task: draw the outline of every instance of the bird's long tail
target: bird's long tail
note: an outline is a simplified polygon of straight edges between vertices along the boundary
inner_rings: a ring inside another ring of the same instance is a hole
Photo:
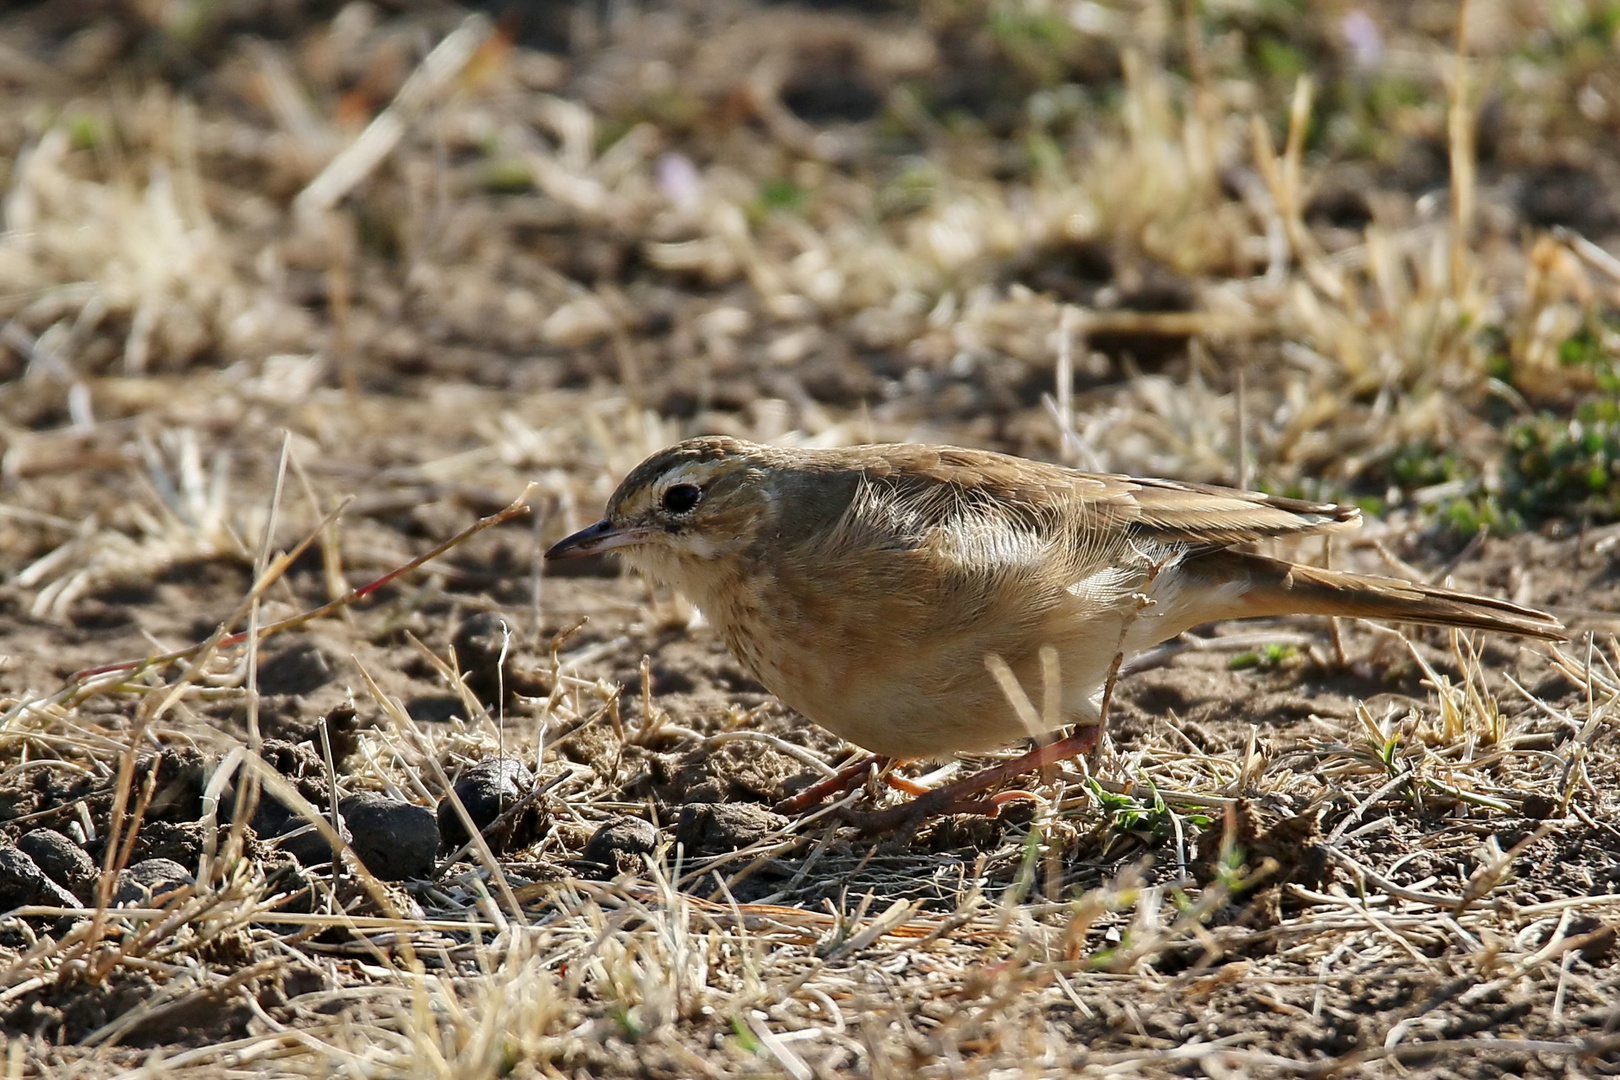
[[[1562,641],[1570,637],[1561,622],[1551,615],[1503,600],[1394,579],[1317,568],[1234,550],[1221,550],[1190,558],[1185,568],[1214,582],[1246,581],[1248,589],[1234,601],[1234,615],[1249,617],[1294,614],[1317,614],[1485,630]]]

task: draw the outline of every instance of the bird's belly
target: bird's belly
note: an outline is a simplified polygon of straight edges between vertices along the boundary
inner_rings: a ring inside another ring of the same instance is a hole
[[[1039,717],[1046,697],[1040,649],[1048,644],[1057,650],[1060,708],[1053,727],[1096,719],[1095,699],[1118,648],[1118,620],[1092,612],[1084,619],[1059,604],[1039,618],[942,619],[923,608],[896,612],[872,603],[825,605],[818,620],[793,619],[797,632],[759,632],[774,621],[770,612],[752,612],[739,619],[716,618],[733,653],[786,704],[841,737],[874,752],[901,758],[938,758],[955,752],[997,749],[1033,735],[990,670],[985,659],[993,653],[1006,662]]]

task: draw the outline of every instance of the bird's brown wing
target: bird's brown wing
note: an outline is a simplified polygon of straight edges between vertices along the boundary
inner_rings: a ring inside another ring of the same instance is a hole
[[[1083,499],[1101,513],[1116,517],[1129,532],[1165,542],[1221,546],[1270,538],[1355,528],[1360,525],[1360,511],[1356,507],[1294,499],[1209,485],[1116,476],[1094,476],[1101,490],[1100,497]]]
[[[1086,472],[985,451],[951,447],[904,444],[827,452],[828,458],[845,468],[855,467],[870,478],[887,480],[902,498],[917,499],[937,484],[996,503],[1016,515],[1023,513],[1069,521],[1091,537],[1135,537],[1167,543],[1217,547],[1270,538],[1352,528],[1361,522],[1357,507],[1295,499],[1210,485]]]
[[[1070,542],[1057,547],[1069,573],[1063,591],[1102,610],[1139,585],[1145,562],[1180,553],[1185,580],[1204,587],[1179,590],[1177,610],[1151,620],[1155,642],[1188,626],[1213,619],[1311,613],[1477,628],[1560,640],[1569,636],[1556,618],[1510,602],[1417,584],[1301,566],[1230,548],[1252,541],[1354,528],[1361,522],[1358,508],[1201,484],[1090,473],[985,452],[909,445],[883,450],[856,463],[867,475],[887,478],[890,494],[872,505],[887,508],[906,536],[935,536],[930,549],[942,565],[959,567],[967,580],[988,567],[998,571],[984,580],[1004,592],[1010,566],[1052,567],[1052,525]],[[948,544],[928,527],[954,519]]]

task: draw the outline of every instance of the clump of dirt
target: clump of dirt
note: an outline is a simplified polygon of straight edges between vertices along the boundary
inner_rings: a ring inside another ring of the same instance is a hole
[[[1291,884],[1319,893],[1332,878],[1330,856],[1321,845],[1320,810],[1314,807],[1286,817],[1264,813],[1250,800],[1242,799],[1229,806],[1212,827],[1200,833],[1194,861],[1188,867],[1195,880],[1206,886],[1218,883],[1226,889],[1231,903],[1241,909],[1236,922],[1247,926],[1272,927],[1282,922],[1284,901],[1296,912],[1300,906],[1297,895],[1286,891]]]
[[[771,747],[753,742],[727,742],[713,748],[697,747],[683,753],[647,755],[644,775],[625,787],[625,796],[636,798],[650,795],[663,807],[678,807],[687,804],[737,803],[741,802],[773,804],[790,794],[789,781],[799,778],[805,769],[799,761]]]

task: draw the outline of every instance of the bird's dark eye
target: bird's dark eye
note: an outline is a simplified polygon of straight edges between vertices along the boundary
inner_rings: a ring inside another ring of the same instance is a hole
[[[698,503],[702,496],[702,489],[695,484],[676,484],[668,488],[664,493],[662,499],[662,506],[665,511],[674,514],[684,514],[690,512]]]

